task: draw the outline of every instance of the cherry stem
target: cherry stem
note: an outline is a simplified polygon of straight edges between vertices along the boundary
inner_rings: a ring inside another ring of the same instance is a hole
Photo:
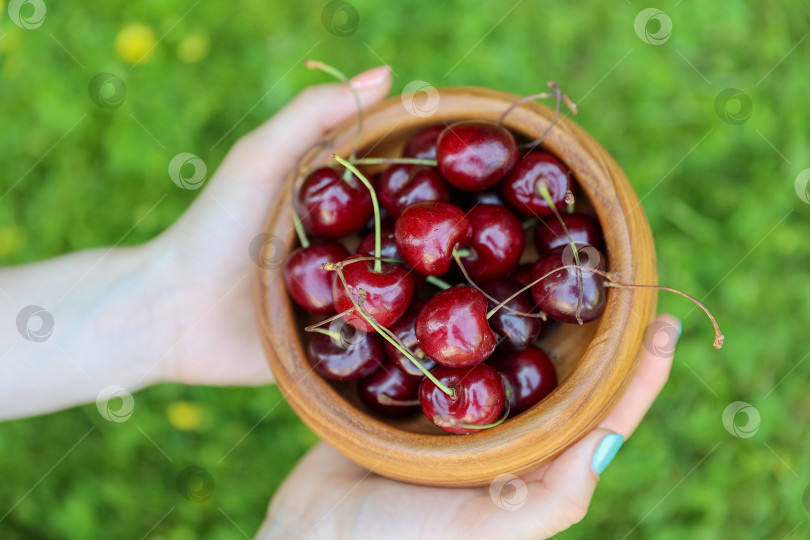
[[[308,248],[310,245],[310,243],[304,229],[300,219],[297,213],[293,207],[293,218],[295,230],[299,239],[300,244],[304,248]]]
[[[434,166],[438,165],[437,160],[414,158],[408,158],[404,157],[400,158],[376,158],[373,157],[369,158],[362,158],[356,159],[353,163],[360,165],[396,164],[404,164],[419,165]]]
[[[721,332],[719,326],[714,317],[706,307],[700,301],[688,294],[673,288],[655,285],[643,285],[629,284],[614,282],[608,282],[603,285],[607,287],[626,289],[636,289],[640,288],[647,289],[653,289],[675,293],[690,300],[703,310],[710,320],[714,328],[715,334],[715,339],[713,344],[714,348],[719,349],[722,347],[725,337]]]
[[[528,219],[522,223],[522,227],[524,230],[529,229],[538,223],[539,223],[539,219],[535,218],[530,218]]]
[[[397,400],[385,394],[379,393],[381,394],[377,394],[377,402],[382,405],[387,406],[416,406],[420,404],[419,399],[413,400]]]
[[[362,256],[335,263],[330,262],[322,263],[320,267],[322,270],[333,271],[343,267],[349,264],[365,261],[377,261],[395,263],[400,263],[404,262],[398,259],[368,256]]]
[[[381,259],[381,222],[379,206],[375,190],[370,181],[353,165],[339,156],[333,154],[332,157],[339,163],[349,170],[366,186],[370,193],[371,197],[374,214],[375,251],[374,252],[375,259],[374,268],[374,273],[380,274],[382,272]]]
[[[472,254],[471,250],[467,249],[463,249],[459,250],[454,250],[454,252],[453,253],[459,257],[467,257],[471,255]]]
[[[346,83],[352,94],[356,104],[357,112],[357,125],[354,145],[350,157],[350,161],[354,162],[359,145],[362,131],[363,116],[362,111],[362,106],[358,92],[352,87],[348,78],[340,71],[332,66],[320,61],[306,58],[303,62],[304,66],[310,69],[319,70],[330,74],[341,82]]]
[[[350,308],[329,318],[304,328],[305,332],[312,332],[321,331],[323,334],[323,331],[317,328],[327,323],[331,323],[333,321],[343,317],[351,313],[356,308]]]
[[[555,216],[562,227],[566,235],[572,250],[574,259],[576,264],[580,265],[578,250],[574,241],[554,202],[546,185],[542,182],[538,187],[538,191],[550,207]],[[578,268],[577,272],[578,290],[578,298],[575,316],[579,325],[583,324],[581,317],[581,310],[584,293],[584,287],[582,273]]]
[[[378,323],[358,302],[352,294],[346,281],[342,271],[342,263],[337,263],[336,272],[343,285],[346,292],[358,312],[364,319],[373,328],[385,339],[407,358],[429,379],[441,390],[451,398],[455,398],[455,392],[443,384],[420,363],[409,349],[400,343],[402,342],[389,330]]]
[[[426,278],[426,282],[430,283],[440,289],[444,290],[448,289],[452,287],[449,283],[435,276],[428,275]]]
[[[451,417],[444,415],[434,415],[433,420],[434,424],[440,427],[460,427],[465,429],[478,430],[490,429],[503,423],[507,418],[510,412],[510,402],[508,396],[505,402],[504,413],[495,422],[488,424],[470,424],[461,422]]]
[[[550,125],[540,137],[532,142],[521,145],[521,148],[527,148],[532,149],[541,144],[558,121],[560,112],[561,104],[564,101],[569,109],[576,115],[578,111],[576,104],[571,101],[569,97],[561,92],[558,84],[554,81],[549,81],[546,85],[554,91],[549,93],[549,92],[537,94],[523,98],[515,103],[501,115],[498,123],[512,110],[516,107],[532,100],[552,97],[556,98],[555,111]]]

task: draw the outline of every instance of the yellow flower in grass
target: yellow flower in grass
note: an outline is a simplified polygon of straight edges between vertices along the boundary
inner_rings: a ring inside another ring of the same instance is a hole
[[[167,415],[170,423],[177,429],[183,431],[190,431],[196,429],[201,425],[203,417],[203,410],[197,403],[185,401],[178,401],[169,405],[167,409]]]
[[[115,48],[116,52],[121,59],[131,64],[143,64],[149,61],[154,54],[157,42],[157,37],[154,31],[150,26],[139,23],[135,23],[125,26],[117,35],[115,41]]]

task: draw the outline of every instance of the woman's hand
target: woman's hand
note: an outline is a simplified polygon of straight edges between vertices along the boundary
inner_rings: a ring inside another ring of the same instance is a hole
[[[550,537],[583,519],[586,513],[600,474],[609,463],[623,440],[631,435],[668,379],[675,345],[671,341],[664,347],[648,343],[633,381],[616,406],[600,426],[553,461],[511,482],[508,491],[501,491],[498,485],[480,488],[452,489],[427,487],[405,484],[373,474],[351,462],[323,442],[304,457],[274,496],[266,520],[256,538],[444,538],[484,538],[533,539]],[[681,323],[667,315],[659,317],[661,331],[650,337],[657,341],[672,340]]]

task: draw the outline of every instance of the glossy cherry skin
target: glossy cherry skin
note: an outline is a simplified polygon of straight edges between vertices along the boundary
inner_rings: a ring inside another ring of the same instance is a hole
[[[300,218],[305,230],[310,234],[321,237],[335,239],[360,230],[374,213],[369,191],[358,179],[352,176],[349,181],[343,181],[343,171],[329,167],[321,167],[309,173],[299,188],[293,201],[296,212]]]
[[[414,269],[426,275],[441,275],[447,272],[452,263],[452,250],[467,247],[472,237],[472,226],[462,210],[450,204],[441,202],[421,202],[413,204],[406,208],[398,219],[395,226],[395,239],[399,252],[406,263]]]
[[[486,122],[463,121],[452,124],[443,130],[437,142],[437,159],[439,170],[447,182],[459,189],[467,191],[481,190],[491,186],[504,177],[515,164],[518,158],[518,149],[513,135],[505,128],[497,124]]]
[[[381,366],[373,373],[359,382],[358,387],[358,394],[367,407],[375,412],[384,416],[396,418],[407,416],[418,410],[418,396],[421,378],[410,375],[401,369],[397,363],[389,360]]]
[[[467,216],[472,226],[472,237],[469,245],[470,255],[461,259],[472,281],[478,284],[486,283],[509,273],[516,267],[523,252],[525,240],[524,233],[521,222],[504,206],[482,204],[475,207],[468,212]]]
[[[481,191],[465,192],[460,192],[463,207],[470,209],[480,204],[488,204],[504,206],[507,205],[501,194],[501,189],[500,184],[496,184],[491,187]]]
[[[353,298],[359,303],[361,299],[360,289],[366,292],[366,296],[362,306],[369,315],[374,318],[379,325],[387,327],[397,321],[408,308],[414,292],[414,282],[409,272],[403,265],[382,262],[382,270],[380,274],[373,272],[374,262],[370,260],[348,264],[343,267],[343,275],[352,295],[351,298],[336,272],[332,282],[332,293],[335,310],[339,313],[354,307]],[[373,327],[356,310],[343,318],[352,326],[374,333]]]
[[[496,370],[485,364],[481,364],[469,369],[457,369],[439,366],[432,373],[442,384],[454,390],[455,395],[451,398],[426,377],[422,381],[419,391],[419,399],[422,410],[426,417],[443,429],[452,433],[461,434],[473,433],[479,430],[464,427],[458,424],[484,425],[493,423],[501,416],[506,400],[503,380]]]
[[[555,272],[531,288],[532,296],[540,309],[553,319],[567,323],[577,323],[576,315],[579,296],[579,285],[577,268],[568,268]],[[604,278],[587,270],[582,270],[582,288],[583,294],[580,315],[583,322],[588,322],[597,318],[605,310],[606,294],[603,283]],[[532,271],[532,279],[535,280],[562,266],[574,263],[569,247],[561,246],[540,257],[535,264]],[[599,253],[600,263],[594,268],[602,270],[604,266],[605,256]]]
[[[553,201],[558,209],[565,208],[565,194],[571,187],[568,168],[552,155],[546,152],[532,152],[522,158],[502,183],[503,195],[507,202],[519,211],[527,215],[542,216],[553,214],[550,206],[538,191],[540,184],[545,184]]]
[[[423,367],[429,371],[435,367],[436,363],[425,354],[418,345],[418,340],[415,333],[415,325],[416,319],[425,303],[419,300],[414,300],[404,315],[395,323],[390,328],[400,341],[404,343],[414,354],[415,358],[421,363]],[[413,376],[420,377],[424,376],[423,372],[417,367],[392,344],[387,341],[385,347],[389,358],[398,365],[404,371]]]
[[[397,218],[407,206],[416,202],[431,201],[450,202],[450,187],[441,176],[435,167],[431,167],[402,164],[395,164],[388,168],[380,177],[377,187],[377,194],[382,205],[392,217]]]
[[[499,308],[489,319],[490,326],[496,334],[504,338],[502,346],[507,346],[513,348],[522,348],[536,341],[542,328],[542,320],[537,317],[528,317],[519,315],[504,308]],[[497,304],[489,300],[488,309],[493,309],[504,300],[521,290],[525,286],[510,278],[503,278],[483,286],[484,291],[492,297],[499,301]],[[539,314],[539,310],[528,291],[524,291],[505,305],[510,308],[524,313]]]
[[[408,143],[403,153],[403,157],[423,159],[436,159],[436,144],[439,136],[446,126],[443,124],[437,124],[426,127],[415,135]]]
[[[394,234],[392,229],[381,229],[381,257],[395,259],[401,259],[401,258],[394,239]],[[368,255],[373,256],[375,251],[375,234],[372,232],[365,236],[361,241],[356,251],[357,255]]]
[[[561,217],[571,237],[576,244],[583,244],[592,246],[599,250],[604,252],[604,241],[601,228],[597,219],[591,216],[579,213],[561,213]],[[558,219],[554,217],[545,220],[537,225],[535,237],[535,243],[540,254],[545,253],[557,247],[568,245],[569,239]]]
[[[520,350],[500,352],[487,363],[499,372],[503,378],[510,405],[510,416],[524,411],[538,403],[555,389],[557,385],[557,376],[555,368],[548,355],[541,348],[530,346]]]
[[[307,311],[318,314],[330,314],[334,312],[332,296],[332,285],[333,272],[321,269],[321,265],[328,262],[333,263],[341,261],[348,256],[348,252],[341,244],[334,242],[328,242],[294,250],[286,260],[282,269],[282,274],[287,291],[295,302]]]
[[[457,368],[474,366],[486,360],[493,352],[497,344],[497,337],[490,327],[486,317],[487,311],[487,299],[477,290],[468,286],[458,286],[439,292],[428,300],[417,317],[415,325],[415,332],[420,347],[428,356],[441,365]]]
[[[383,344],[384,340],[377,334],[368,333],[353,340],[349,340],[345,345],[338,343],[329,336],[321,333],[313,333],[308,344],[307,353],[309,360],[315,371],[325,378],[335,380],[346,380],[363,378],[373,373],[386,358]]]
[[[519,283],[523,286],[527,286],[532,281],[531,276],[532,269],[533,267],[533,263],[523,263],[525,264],[520,264],[511,272],[510,277]]]
[[[395,221],[393,217],[383,208],[380,208],[380,225],[381,229],[393,229]],[[369,234],[374,232],[375,228],[375,219],[372,211],[372,215],[360,231],[361,234]]]

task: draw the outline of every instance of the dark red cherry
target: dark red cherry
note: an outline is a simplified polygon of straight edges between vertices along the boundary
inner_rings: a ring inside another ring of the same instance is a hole
[[[347,181],[343,181],[343,171],[328,167],[321,167],[309,173],[298,190],[294,199],[294,207],[306,231],[313,235],[326,238],[338,238],[360,230],[374,213],[369,191],[354,175]]]
[[[431,370],[437,365],[432,359],[428,358],[418,345],[418,340],[415,333],[415,321],[425,302],[418,300],[414,300],[404,315],[395,323],[389,328],[397,337],[398,339],[406,345],[425,369]],[[423,372],[417,367],[392,344],[387,341],[385,347],[389,358],[400,366],[404,371],[413,376],[419,377],[424,376]]]
[[[516,163],[518,156],[518,150],[514,137],[507,129],[494,123],[484,122],[463,121],[452,124],[443,130],[437,142],[437,158],[439,170],[447,182],[461,190],[470,191],[481,190],[491,186],[503,178]]]
[[[579,213],[561,213],[561,217],[571,237],[576,244],[590,245],[601,251],[604,251],[604,242],[600,225],[597,219],[591,216]],[[569,245],[569,239],[559,220],[554,217],[545,220],[537,225],[535,243],[539,253],[544,253],[561,246]]]
[[[521,222],[504,206],[492,205],[478,205],[468,212],[467,216],[472,226],[472,236],[469,246],[470,255],[463,257],[462,261],[471,279],[479,285],[505,275],[510,272],[516,267],[523,252],[525,240],[524,233]]]
[[[373,272],[374,261],[368,260],[348,264],[343,267],[344,277],[352,296],[350,297],[336,271],[332,283],[332,293],[335,310],[339,313],[354,307],[353,297],[377,323],[384,327],[388,327],[399,319],[409,306],[414,292],[414,282],[408,270],[402,265],[383,262],[381,273]],[[354,311],[343,318],[354,327],[373,332],[373,328],[360,313]],[[361,303],[361,290],[365,292],[365,300]]]
[[[524,287],[530,284],[532,280],[531,275],[533,263],[526,263],[522,264],[519,264],[511,273],[510,277],[519,283]]]
[[[460,193],[462,202],[464,208],[472,208],[480,204],[490,204],[504,206],[507,204],[502,197],[500,184],[496,184],[491,187],[480,191],[464,192]]]
[[[548,355],[541,348],[530,346],[520,350],[499,352],[488,363],[501,374],[504,380],[504,386],[508,389],[507,394],[510,404],[510,416],[524,411],[538,403],[552,391],[557,385],[557,377],[555,368]]]
[[[426,417],[443,429],[452,433],[461,434],[473,433],[479,430],[465,427],[461,424],[484,425],[494,423],[501,416],[506,400],[503,380],[496,370],[485,364],[481,364],[472,368],[458,369],[438,366],[432,373],[444,385],[454,390],[454,397],[448,396],[427,377],[423,378],[419,391],[419,399],[422,410]]]
[[[329,242],[324,244],[312,245],[306,248],[298,248],[292,252],[285,262],[282,271],[282,275],[288,292],[294,301],[303,308],[313,313],[320,314],[329,314],[334,312],[331,288],[333,273],[320,268],[323,263],[333,263],[338,262],[348,256],[348,252],[341,244],[334,242]]]
[[[441,291],[427,301],[417,317],[415,325],[415,333],[421,348],[428,356],[441,365],[456,368],[473,366],[486,360],[493,352],[497,344],[497,339],[487,320],[487,299],[477,290],[468,286],[457,286]]]
[[[416,202],[427,201],[433,201],[450,202],[450,189],[435,167],[431,167],[402,164],[395,164],[388,168],[380,177],[377,187],[377,194],[382,205],[392,217],[397,218],[407,206]]]
[[[370,333],[358,335],[348,340],[336,339],[321,333],[313,333],[308,344],[307,352],[309,360],[315,371],[325,378],[335,380],[346,380],[363,378],[373,373],[386,358],[383,344],[384,340],[379,335]]]
[[[496,334],[504,338],[504,344],[514,348],[522,348],[534,342],[538,338],[542,325],[541,319],[537,317],[529,317],[517,314],[502,307],[492,315],[489,320],[490,326]],[[503,278],[483,286],[483,290],[493,298],[498,300],[498,304],[489,300],[488,310],[493,309],[502,301],[510,297],[525,286],[510,278]],[[520,312],[534,314],[540,314],[538,309],[528,290],[524,291],[508,302],[505,306]]]
[[[579,296],[579,285],[577,269],[569,268],[555,272],[542,281],[534,285],[531,290],[532,296],[540,309],[553,319],[567,323],[575,323]],[[580,309],[580,315],[583,322],[594,320],[605,310],[606,294],[603,283],[603,277],[587,270],[582,270],[582,288],[583,294]],[[533,281],[562,266],[574,264],[571,246],[561,246],[540,257],[535,264],[532,271]],[[581,265],[604,270],[605,257],[594,248],[579,251]],[[594,260],[588,255],[592,255],[600,260]]]
[[[381,229],[393,229],[395,221],[393,217],[382,207],[380,209],[380,225]],[[375,228],[375,219],[372,211],[372,215],[360,231],[361,234],[369,234],[374,232]]]
[[[384,416],[397,418],[407,416],[417,411],[419,403],[418,396],[421,378],[410,375],[401,369],[397,363],[389,360],[381,365],[376,371],[358,383],[358,393],[362,401],[373,411]]]
[[[439,136],[446,126],[442,124],[435,124],[427,127],[420,131],[409,141],[403,153],[403,157],[423,159],[436,159],[436,144]]]
[[[401,259],[394,238],[394,234],[392,229],[381,229],[381,258]],[[373,256],[375,252],[375,235],[373,232],[363,237],[356,251],[357,254],[368,255]]]
[[[452,263],[452,250],[466,247],[472,238],[472,226],[462,210],[452,205],[442,202],[422,202],[413,204],[406,208],[395,224],[395,239],[399,252],[406,263],[417,271],[427,275],[441,275],[447,272]]]
[[[568,168],[552,155],[546,152],[532,152],[522,158],[502,183],[503,189],[502,193],[507,202],[519,211],[529,215],[542,216],[553,214],[551,208],[538,190],[540,185],[546,186],[553,201],[558,209],[565,207],[565,194],[571,187]]]

